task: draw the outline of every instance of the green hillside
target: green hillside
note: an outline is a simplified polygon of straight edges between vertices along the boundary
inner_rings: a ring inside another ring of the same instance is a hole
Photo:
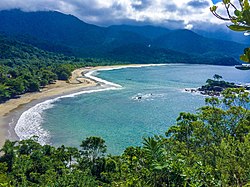
[[[215,56],[221,55],[234,57],[239,58],[239,54],[241,54],[246,45],[241,44],[233,42],[221,40],[216,39],[206,38],[188,30],[177,30],[169,32],[169,33],[158,38],[153,42],[157,46],[178,51],[180,52],[184,52],[190,54],[201,54],[205,55],[206,54],[211,53]]]
[[[29,92],[35,92],[41,90],[39,89],[49,84],[54,83],[55,80],[67,80],[71,74],[73,70],[79,67],[88,66],[104,65],[117,63],[121,64],[121,62],[117,62],[100,59],[81,59],[74,57],[65,56],[65,55],[48,52],[26,44],[20,42],[12,38],[10,38],[0,35],[0,103],[12,98],[18,97],[21,94]]]
[[[185,30],[170,30],[161,27],[147,26],[137,26],[121,25],[106,27],[101,27],[86,23],[71,15],[66,15],[59,12],[46,11],[42,12],[23,12],[19,10],[11,10],[7,11],[0,11],[0,31],[25,43],[30,44],[39,48],[53,52],[84,58],[99,58],[128,61],[131,63],[156,63],[173,62],[194,63],[220,64],[227,65],[234,65],[240,63],[232,58],[237,59],[242,52],[245,46],[234,42],[205,38],[191,31]],[[183,56],[190,57],[192,58],[183,58]],[[147,46],[152,46],[148,50]],[[124,55],[127,53],[129,56]],[[135,49],[139,47],[140,49]]]

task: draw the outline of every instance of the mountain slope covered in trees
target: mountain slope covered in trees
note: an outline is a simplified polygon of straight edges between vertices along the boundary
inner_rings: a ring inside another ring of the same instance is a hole
[[[208,53],[216,55],[216,54],[220,54],[230,56],[236,56],[244,49],[245,45],[233,42],[221,40],[216,39],[206,38],[195,33],[189,30],[174,30],[176,31],[172,31],[167,34],[160,37],[155,40],[155,45],[159,46],[161,47],[188,53],[189,54],[208,54]]]
[[[29,92],[35,92],[40,90],[40,88],[52,83],[57,80],[67,80],[71,74],[73,70],[79,67],[88,66],[104,65],[117,63],[121,64],[123,62],[92,59],[81,59],[74,57],[67,56],[60,54],[53,53],[36,48],[31,45],[25,44],[15,39],[0,35],[0,103],[12,98],[19,96],[21,94]]]
[[[174,59],[178,62],[184,57],[179,53],[181,57],[176,56],[178,51],[186,55],[183,56],[192,55],[191,61],[189,58],[184,60],[183,63],[197,63],[218,64],[233,65],[239,63],[231,58],[239,59],[238,58],[245,46],[244,45],[232,42],[206,38],[187,30],[170,30],[165,28],[150,26],[132,26],[124,25],[105,27],[100,27],[86,23],[71,15],[67,15],[57,12],[23,12],[19,10],[11,10],[7,11],[0,11],[0,32],[4,33],[21,41],[52,52],[62,53],[66,55],[74,55],[80,57],[93,57],[113,59],[122,59],[125,53],[131,53],[129,59],[131,63],[140,63],[140,59],[146,59],[150,56],[150,64],[154,61],[162,63],[172,61],[162,57],[166,56],[166,50],[170,59]],[[139,53],[133,52],[135,48],[138,48]],[[145,48],[151,46],[143,53]],[[145,63],[143,60],[141,63]]]

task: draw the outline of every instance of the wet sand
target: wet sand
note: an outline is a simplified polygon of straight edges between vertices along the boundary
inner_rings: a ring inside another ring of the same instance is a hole
[[[40,102],[63,95],[77,92],[90,87],[94,87],[98,84],[94,81],[84,77],[83,74],[91,70],[86,68],[81,68],[72,72],[72,75],[69,81],[57,81],[53,84],[48,85],[39,92],[31,93],[27,93],[22,95],[16,99],[12,99],[0,105],[0,146],[1,148],[6,139],[14,140],[18,140],[18,138],[15,134],[14,129],[15,123],[23,112],[29,108]]]
[[[0,148],[7,139],[14,140],[19,140],[14,130],[16,124],[18,120],[22,113],[37,104],[46,100],[69,94],[91,89],[97,89],[99,85],[98,81],[83,76],[87,73],[91,71],[104,70],[113,69],[117,69],[129,67],[137,67],[150,66],[154,66],[154,64],[150,64],[144,65],[139,64],[135,65],[126,65],[106,66],[90,67],[80,68],[73,71],[71,78],[67,81],[57,81],[53,84],[49,85],[44,88],[39,92],[31,93],[27,93],[22,95],[16,99],[12,99],[0,105]]]

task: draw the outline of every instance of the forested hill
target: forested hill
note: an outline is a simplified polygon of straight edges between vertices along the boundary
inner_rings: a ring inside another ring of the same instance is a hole
[[[70,75],[72,70],[78,67],[89,65],[100,65],[130,63],[195,63],[225,65],[232,65],[240,63],[235,58],[237,53],[241,53],[244,47],[240,44],[204,38],[190,31],[184,30],[171,31],[164,28],[149,26],[113,26],[106,28],[85,23],[74,16],[64,14],[57,12],[23,12],[19,10],[12,10],[8,11],[0,11],[0,103],[24,93],[38,91],[43,87],[54,82],[56,80],[67,80]],[[227,44],[227,51],[223,48]],[[236,53],[232,53],[233,49]]]
[[[225,54],[230,56],[230,54],[235,56],[242,52],[242,50],[245,46],[242,44],[236,43],[234,42],[221,40],[217,39],[207,38],[197,34],[189,30],[181,29],[180,30],[176,30],[169,32],[166,34],[159,37],[154,41],[155,45],[165,48],[166,48],[183,52],[197,54],[217,54],[215,53]]]
[[[70,58],[63,55],[57,54],[51,52],[45,51],[27,44],[21,42],[13,38],[7,37],[3,35],[0,35],[0,59],[7,59],[18,60],[22,59],[26,61],[31,61],[38,60],[40,61],[45,59],[48,60],[48,59],[53,60],[69,60]]]
[[[113,61],[109,61],[101,59],[80,59],[75,57],[71,57],[60,54],[45,51],[18,41],[12,38],[10,38],[0,35],[0,103],[12,98],[16,97],[23,93],[40,91],[40,87],[41,88],[58,80],[67,80],[75,68],[86,66],[101,65],[113,64],[117,63],[121,64],[123,62]]]
[[[0,11],[0,32],[13,37],[25,43],[33,45],[39,48],[53,52],[74,56],[81,57],[103,58],[117,60],[128,60],[132,63],[164,63],[171,62],[194,63],[233,65],[239,63],[237,60],[245,47],[244,45],[233,42],[227,42],[220,40],[206,38],[187,30],[170,30],[165,28],[150,26],[136,26],[122,25],[106,27],[101,27],[86,23],[71,15],[67,15],[57,12],[23,12],[19,10],[11,10],[7,11]]]
[[[58,79],[65,80],[69,77],[71,72],[75,67],[73,61],[77,61],[77,59],[72,57],[72,58],[44,51],[29,45],[24,44],[13,39],[6,38],[6,37],[1,35],[0,38],[0,103],[24,93],[28,92],[32,92],[39,91],[41,87],[52,83]]]

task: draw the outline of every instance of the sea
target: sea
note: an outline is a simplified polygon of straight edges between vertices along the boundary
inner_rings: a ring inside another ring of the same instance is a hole
[[[20,139],[25,139],[35,135],[41,144],[50,144],[56,146],[61,145],[79,147],[81,141],[91,136],[97,136],[103,138],[106,142],[108,153],[115,155],[122,154],[126,147],[133,146],[141,146],[143,137],[158,135],[164,136],[168,128],[176,124],[176,119],[180,112],[189,112],[194,113],[201,107],[205,105],[204,101],[206,96],[196,93],[185,92],[185,88],[196,88],[205,84],[207,79],[212,79],[214,74],[221,75],[224,80],[241,84],[246,84],[250,83],[250,71],[244,71],[238,70],[231,66],[196,65],[176,64],[169,64],[158,66],[117,68],[91,72],[87,75],[101,82],[101,86],[76,93],[48,100],[38,104],[23,113],[17,123],[15,130]]]

